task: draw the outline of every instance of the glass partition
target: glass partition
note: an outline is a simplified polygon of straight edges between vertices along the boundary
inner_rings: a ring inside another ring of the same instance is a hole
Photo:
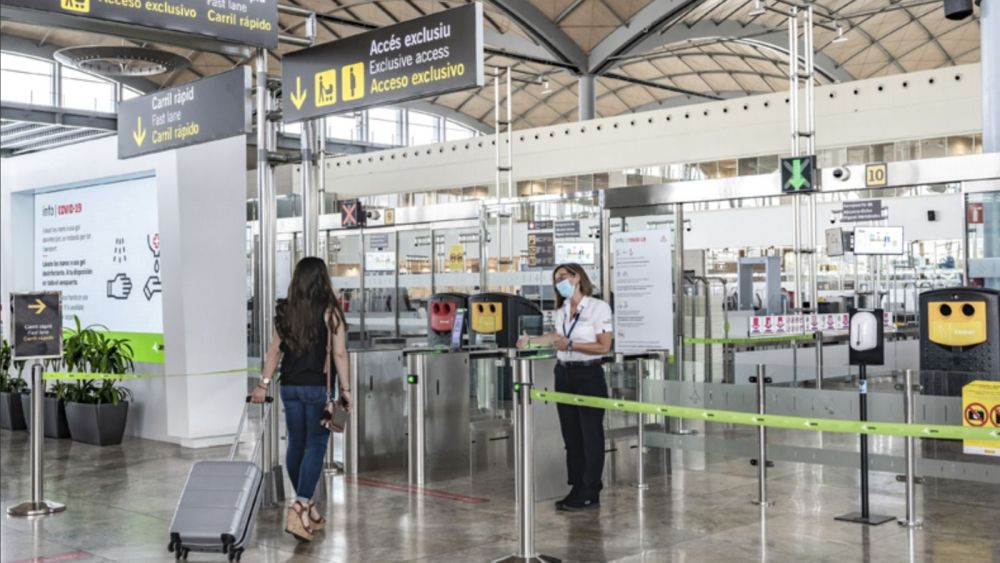
[[[995,289],[1000,289],[1000,275],[995,273],[1000,270],[1000,201],[1000,191],[969,194],[965,201],[966,227],[965,237],[968,247],[968,268],[970,285]]]
[[[489,290],[518,294],[538,303],[543,310],[553,310],[555,299],[550,272],[557,264],[575,262],[584,267],[595,286],[595,293],[602,295],[600,268],[601,261],[600,208],[597,193],[583,193],[570,196],[544,197],[516,204],[504,204],[486,207],[488,241],[487,278]]]
[[[434,229],[434,258],[433,262],[434,276],[434,289],[436,293],[454,293],[473,294],[478,291],[480,284],[480,274],[482,263],[479,226],[474,225],[460,227]],[[427,235],[426,245],[431,245],[430,235]]]
[[[364,308],[364,301],[361,294],[361,275],[362,269],[361,234],[343,231],[326,231],[324,236],[326,243],[326,256],[332,284],[335,291],[339,293],[342,305],[348,324],[349,336],[352,340],[362,338],[362,330],[361,319]]]
[[[403,337],[426,335],[428,310],[427,305],[433,292],[432,286],[433,276],[431,230],[422,228],[410,230],[401,230],[396,233],[398,237],[398,266],[399,276],[396,302],[399,306],[393,308],[393,312],[398,312],[399,322],[398,336]]]

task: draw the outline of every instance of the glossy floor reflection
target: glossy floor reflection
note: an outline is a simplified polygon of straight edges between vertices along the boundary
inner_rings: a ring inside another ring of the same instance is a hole
[[[673,463],[671,474],[651,478],[648,491],[617,485],[606,490],[601,511],[578,514],[557,513],[549,502],[538,504],[536,531],[538,551],[570,561],[685,562],[930,562],[1000,562],[1000,485],[932,479],[918,489],[918,511],[927,528],[910,533],[893,523],[871,528],[834,521],[833,516],[857,509],[857,471],[782,463],[770,472],[770,495],[777,505],[763,510],[750,503],[758,491],[754,470],[745,459],[712,459],[691,452],[668,455],[654,449],[649,463]],[[0,560],[7,562],[105,561],[138,562],[174,561],[166,551],[168,522],[192,460],[222,458],[224,449],[190,450],[158,442],[130,439],[123,446],[99,448],[67,441],[46,440],[46,496],[69,505],[64,514],[33,520],[3,517],[0,526]],[[330,476],[329,531],[315,543],[299,544],[280,530],[280,509],[262,510],[255,541],[242,560],[253,562],[376,561],[488,561],[512,553],[517,543],[511,480],[506,477],[474,484],[466,480],[432,484],[428,493],[400,491],[403,474],[367,474],[358,480]],[[28,496],[28,433],[0,431],[0,501],[5,507]],[[878,512],[898,516],[904,514],[903,488],[891,474],[873,473],[871,505]],[[192,554],[191,561],[225,561],[222,557]]]

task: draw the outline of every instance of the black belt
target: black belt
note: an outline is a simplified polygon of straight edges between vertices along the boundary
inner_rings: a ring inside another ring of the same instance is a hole
[[[598,359],[594,360],[580,361],[565,361],[559,360],[557,364],[566,367],[587,367],[598,366],[602,365],[603,361],[604,360]]]

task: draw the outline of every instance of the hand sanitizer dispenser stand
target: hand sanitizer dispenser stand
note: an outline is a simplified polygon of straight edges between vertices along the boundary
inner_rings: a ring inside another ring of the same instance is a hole
[[[849,364],[859,366],[859,419],[863,422],[867,422],[867,365],[882,365],[884,361],[884,342],[883,311],[879,309],[850,309],[849,341]],[[869,510],[868,453],[868,434],[860,434],[861,511],[849,513],[835,518],[836,520],[873,525],[879,525],[894,519],[890,516],[871,514]]]

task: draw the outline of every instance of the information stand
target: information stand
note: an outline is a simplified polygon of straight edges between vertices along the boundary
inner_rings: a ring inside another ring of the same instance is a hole
[[[30,431],[31,435],[31,499],[7,508],[7,514],[21,517],[46,515],[66,510],[64,504],[44,499],[42,450],[44,433],[44,397],[43,360],[62,358],[62,305],[60,291],[11,294],[12,314],[13,360],[32,361],[32,402]]]

